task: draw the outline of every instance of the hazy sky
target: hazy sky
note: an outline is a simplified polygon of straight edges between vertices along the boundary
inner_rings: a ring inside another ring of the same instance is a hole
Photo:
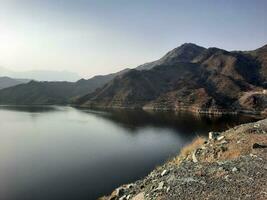
[[[192,42],[206,47],[213,46],[224,48],[230,50],[236,49],[241,50],[247,50],[259,47],[267,43],[267,0],[261,0],[152,0],[0,0],[0,65],[14,70],[37,70],[41,69],[50,70],[67,70],[76,72],[86,78],[96,74],[104,74],[117,71],[127,67],[134,67],[145,62],[151,61],[160,57],[168,51],[186,42]]]

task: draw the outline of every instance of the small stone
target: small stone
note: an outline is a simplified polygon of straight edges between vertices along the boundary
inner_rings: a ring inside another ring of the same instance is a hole
[[[157,190],[162,190],[164,185],[164,184],[163,180],[162,182],[160,182],[157,188]]]
[[[232,170],[232,172],[237,172],[238,170],[235,166]]]
[[[250,177],[248,180],[251,182],[255,181],[254,180],[254,179]]]
[[[196,157],[196,151],[197,150],[193,151],[192,155],[192,159],[194,163],[197,163],[198,161]]]
[[[173,175],[172,175],[168,177],[167,182],[167,183],[171,183],[174,179],[175,181],[175,176]]]
[[[220,166],[224,164],[224,162],[218,161],[217,160],[217,164]]]
[[[134,184],[129,184],[125,187],[129,189],[130,189],[134,187]]]
[[[229,143],[225,140],[223,140],[219,143],[222,144],[226,144]]]
[[[218,137],[220,133],[216,132],[209,132],[209,138],[210,140],[214,140]]]
[[[167,170],[163,170],[163,173],[162,171],[161,176],[163,176],[167,174]]]
[[[202,180],[200,182],[202,185],[206,185],[206,182]]]
[[[227,181],[230,181],[229,175],[226,175],[225,178]]]
[[[223,167],[219,167],[218,169],[219,171],[223,171],[225,169]]]
[[[191,177],[186,177],[188,178],[184,178],[178,179],[181,181],[187,183],[193,182],[197,182],[197,180]]]
[[[167,187],[166,192],[168,193],[170,189],[170,187]]]
[[[202,146],[201,148],[202,150],[206,150],[208,148],[206,146]]]
[[[253,155],[255,154],[250,153],[250,156],[256,158],[257,156],[258,155]]]
[[[228,148],[224,146],[221,146],[220,148],[222,152],[224,152],[228,150]]]
[[[126,200],[126,195],[123,195],[123,196],[118,199],[120,200]]]
[[[259,128],[260,126],[260,124],[256,123],[254,124],[254,128]]]
[[[116,199],[121,196],[122,196],[124,192],[124,188],[120,187],[121,188],[118,188],[112,192],[111,197],[110,195],[110,199]]]
[[[225,136],[221,136],[217,137],[217,140],[219,141],[225,138]]]
[[[213,134],[213,132],[209,132],[209,139],[212,140],[214,139]]]

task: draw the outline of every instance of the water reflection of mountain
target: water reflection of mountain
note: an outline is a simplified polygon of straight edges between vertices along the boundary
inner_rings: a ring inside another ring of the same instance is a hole
[[[239,124],[255,121],[258,120],[251,116],[239,115],[208,116],[210,115],[195,115],[190,113],[178,112],[148,112],[140,110],[106,110],[94,111],[86,109],[79,109],[83,112],[93,114],[97,116],[114,122],[120,126],[134,132],[140,128],[149,127],[171,128],[177,132],[182,132],[188,134],[194,133],[198,135],[206,134],[209,131],[221,131]]]
[[[15,111],[21,112],[36,113],[53,112],[58,110],[57,107],[53,106],[47,106],[43,105],[45,106],[37,105],[39,106],[0,106],[0,110],[4,110]]]

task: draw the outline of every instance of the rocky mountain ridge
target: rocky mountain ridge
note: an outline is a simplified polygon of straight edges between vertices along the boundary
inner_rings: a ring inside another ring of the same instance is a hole
[[[190,43],[186,43],[168,52],[159,60],[141,65],[134,69],[125,69],[120,72],[102,76],[97,76],[87,80],[83,79],[76,82],[31,82],[27,84],[21,85],[0,90],[0,104],[30,105],[43,104],[72,104],[76,106],[98,108],[126,108],[160,110],[183,110],[201,113],[210,113],[215,114],[244,112],[254,114],[267,114],[267,45],[252,51],[228,51],[214,47],[210,48],[206,48]]]
[[[11,105],[49,105],[58,104],[56,105],[68,104],[75,98],[82,96],[94,91],[95,89],[103,86],[110,81],[116,76],[128,70],[126,68],[125,70],[112,74],[95,76],[89,79],[81,79],[75,82],[59,81],[31,81],[27,83],[18,85],[0,90],[0,104]]]
[[[91,107],[116,108],[133,108],[159,110],[187,110],[195,112],[213,113],[246,112],[257,114],[266,113],[267,103],[266,88],[267,72],[266,74],[266,46],[253,51],[247,52],[236,51],[232,52],[216,48],[204,48],[191,43],[187,43],[171,51],[157,61],[145,64],[116,77],[103,87],[98,89],[94,92],[86,95],[78,99],[75,103],[82,106]]]
[[[12,87],[17,85],[26,83],[30,81],[31,80],[25,79],[16,79],[5,76],[1,76],[3,77],[0,77],[0,90],[5,88]]]

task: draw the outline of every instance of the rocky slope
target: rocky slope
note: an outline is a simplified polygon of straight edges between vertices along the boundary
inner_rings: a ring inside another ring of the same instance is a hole
[[[181,46],[171,51],[157,61],[145,64],[118,76],[103,87],[78,99],[76,103],[82,106],[95,107],[112,107],[154,109],[184,110],[188,110],[196,112],[208,112],[215,113],[244,111],[254,113],[263,113],[267,111],[266,91],[267,69],[266,61],[267,53],[267,48],[265,46],[254,51],[244,52],[231,52],[216,48],[205,48],[189,43]]]
[[[124,185],[113,191],[111,195],[99,199],[105,200],[143,200],[147,199],[154,200],[199,199],[219,199],[223,200],[228,199],[253,199],[262,200],[267,199],[267,119],[264,120],[238,126],[221,133],[210,132],[208,140],[198,138],[191,144],[185,147],[177,157],[156,169],[143,179],[131,184]]]

